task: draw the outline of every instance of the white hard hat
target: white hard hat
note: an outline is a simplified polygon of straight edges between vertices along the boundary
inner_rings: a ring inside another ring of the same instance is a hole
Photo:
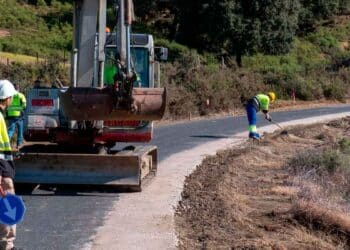
[[[14,87],[12,83],[8,80],[0,80],[0,100],[3,100],[9,97],[11,97],[17,93],[17,92]]]

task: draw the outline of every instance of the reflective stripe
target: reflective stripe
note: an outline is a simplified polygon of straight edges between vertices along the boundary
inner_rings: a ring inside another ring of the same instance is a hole
[[[257,97],[254,97],[253,99],[254,105],[257,109],[258,112],[260,109],[260,103]]]
[[[0,152],[9,152],[13,151],[11,149],[10,141],[8,136],[7,127],[2,113],[0,111]]]
[[[6,151],[7,148],[10,148],[10,143],[8,142],[4,142],[6,143],[0,143],[0,151]]]
[[[249,129],[249,132],[257,132],[257,129],[256,125],[250,125],[248,129]]]
[[[8,154],[0,153],[0,159],[8,161],[13,161],[13,157],[12,154]]]

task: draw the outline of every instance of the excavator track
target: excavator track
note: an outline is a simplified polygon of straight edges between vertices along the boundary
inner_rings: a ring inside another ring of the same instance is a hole
[[[39,152],[37,147],[24,149],[24,153],[15,161],[16,170],[15,183],[20,184],[47,184],[100,185],[107,185],[111,187],[127,188],[133,191],[141,191],[143,182],[146,177],[154,176],[157,170],[157,146],[141,146],[129,148],[125,150],[111,152],[107,154],[65,152],[61,152],[50,145],[47,146],[41,146]]]

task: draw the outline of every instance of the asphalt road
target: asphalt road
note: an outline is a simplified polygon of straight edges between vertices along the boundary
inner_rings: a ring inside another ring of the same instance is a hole
[[[102,225],[104,216],[110,211],[111,205],[114,201],[118,201],[119,193],[104,192],[93,190],[74,189],[67,187],[61,188],[42,190],[43,189],[35,190],[31,195],[21,194],[25,202],[27,209],[26,215],[24,221],[18,225],[17,234],[16,246],[28,250],[51,250],[81,249],[94,235],[98,227]],[[246,117],[243,116],[239,117],[231,117],[182,123],[155,128],[155,137],[151,144],[158,146],[160,162],[175,153],[192,148],[200,144],[232,136],[235,133],[244,131],[247,126]],[[327,108],[319,108],[306,110],[272,113],[273,119],[279,122],[287,121],[309,117],[345,112],[350,112],[350,105],[339,105]],[[258,126],[267,125],[266,121],[260,117]]]

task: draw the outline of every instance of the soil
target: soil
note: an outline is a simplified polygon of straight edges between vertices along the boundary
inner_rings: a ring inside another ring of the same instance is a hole
[[[343,231],[338,221],[349,221],[349,215],[344,212],[339,215],[316,204],[301,204],[297,197],[300,191],[295,184],[295,177],[291,173],[287,163],[298,153],[317,148],[321,148],[337,141],[341,136],[349,137],[350,117],[342,120],[322,124],[288,128],[289,136],[284,136],[277,132],[273,134],[265,135],[261,142],[249,141],[243,145],[227,150],[218,152],[216,156],[207,157],[199,167],[186,179],[181,200],[176,210],[175,219],[180,249],[346,249],[350,249],[349,244],[348,224]],[[335,221],[334,226],[320,226],[324,218],[329,219],[328,225],[333,225],[331,221]],[[305,216],[316,217],[317,221],[311,220],[305,220]]]

